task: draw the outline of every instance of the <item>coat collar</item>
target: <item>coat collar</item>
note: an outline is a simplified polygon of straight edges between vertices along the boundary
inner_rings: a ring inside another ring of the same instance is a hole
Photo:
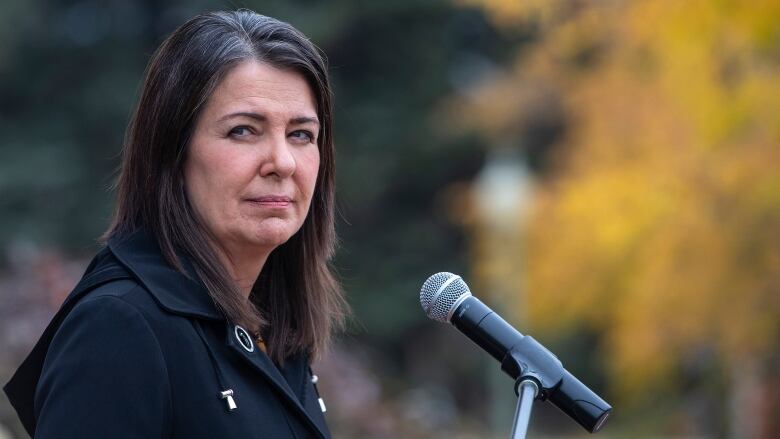
[[[113,254],[124,266],[130,270],[137,279],[151,294],[162,308],[169,312],[186,316],[215,320],[223,320],[224,316],[219,312],[204,285],[200,282],[192,264],[185,258],[180,258],[188,275],[183,274],[172,267],[165,261],[156,240],[152,234],[143,229],[139,229],[122,238],[111,238],[108,242],[108,247]]]

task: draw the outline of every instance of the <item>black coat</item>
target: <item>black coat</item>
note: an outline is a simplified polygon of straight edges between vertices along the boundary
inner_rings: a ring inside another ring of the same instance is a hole
[[[230,323],[218,312],[203,285],[172,269],[164,261],[156,243],[146,232],[138,231],[122,242],[112,241],[91,263],[83,279],[65,302],[30,355],[4,389],[29,433],[40,438],[328,438],[329,434],[307,358],[303,355],[288,359],[280,369],[251,340],[242,329]]]

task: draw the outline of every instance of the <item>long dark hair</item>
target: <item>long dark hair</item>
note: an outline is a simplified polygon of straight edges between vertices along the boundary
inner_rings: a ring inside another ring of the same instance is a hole
[[[148,66],[141,96],[128,128],[123,149],[121,171],[116,185],[117,201],[113,222],[103,238],[122,237],[142,227],[153,233],[167,262],[184,273],[178,253],[188,257],[217,305],[228,319],[263,335],[270,358],[278,362],[298,352],[316,356],[325,348],[334,329],[343,324],[347,309],[340,287],[329,266],[336,244],[334,221],[334,156],[331,94],[324,57],[304,35],[287,23],[246,10],[215,12],[198,15],[173,32],[156,51]],[[316,98],[318,116],[321,126],[318,141],[320,165],[310,209],[300,231],[270,254],[251,293],[249,308],[214,251],[210,234],[199,221],[188,201],[184,190],[183,169],[195,124],[206,100],[229,70],[241,62],[254,60],[299,73],[306,79]]]

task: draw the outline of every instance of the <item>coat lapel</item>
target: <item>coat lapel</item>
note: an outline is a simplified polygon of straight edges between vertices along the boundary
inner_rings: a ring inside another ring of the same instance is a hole
[[[228,323],[226,344],[241,358],[249,364],[267,380],[289,404],[293,411],[297,412],[313,430],[318,432],[320,437],[327,438],[326,430],[317,422],[310,415],[302,405],[300,400],[284,377],[276,366],[264,352],[263,352],[252,342],[253,349],[251,353],[245,348],[239,340],[236,334],[235,325]]]
[[[306,382],[304,382],[304,408],[321,430],[327,433],[329,431],[327,427],[324,415],[321,408],[319,400],[320,396],[315,386],[309,380],[311,379],[308,370],[308,362],[304,364],[304,369],[303,371]]]

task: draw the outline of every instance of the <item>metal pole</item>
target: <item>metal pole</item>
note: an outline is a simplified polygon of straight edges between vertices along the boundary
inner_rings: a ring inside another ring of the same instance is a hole
[[[527,432],[533,403],[538,393],[539,388],[535,382],[531,380],[523,380],[520,384],[518,394],[518,401],[511,435],[512,439],[525,439]]]

